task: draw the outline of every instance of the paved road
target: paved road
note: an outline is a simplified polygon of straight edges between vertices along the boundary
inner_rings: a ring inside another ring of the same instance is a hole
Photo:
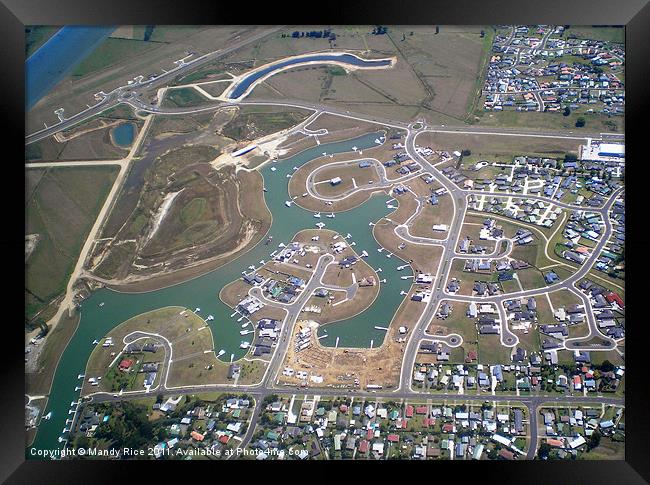
[[[89,108],[57,124],[26,136],[26,144],[30,144],[43,139],[68,128],[117,105],[133,99],[142,91],[156,88],[167,84],[176,77],[191,71],[225,56],[246,45],[261,39],[283,28],[283,26],[274,26],[236,42],[231,43],[228,47],[214,51],[177,67],[158,76],[154,79],[119,87],[110,92],[101,101]]]

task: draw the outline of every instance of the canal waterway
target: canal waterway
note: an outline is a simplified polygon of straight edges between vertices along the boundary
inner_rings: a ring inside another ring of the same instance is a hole
[[[250,74],[239,81],[228,97],[231,99],[238,99],[247,91],[249,87],[259,79],[268,75],[273,72],[289,66],[310,62],[328,63],[335,62],[343,63],[361,67],[371,68],[384,67],[390,65],[391,61],[386,59],[374,60],[365,60],[350,54],[315,54],[290,59],[274,64],[263,69]]]
[[[337,214],[335,218],[314,218],[313,213],[296,206],[286,207],[285,201],[289,200],[287,175],[293,173],[295,168],[326,153],[331,154],[351,151],[354,145],[361,150],[376,146],[376,140],[381,133],[374,133],[351,140],[317,146],[284,160],[266,165],[261,171],[265,182],[267,204],[273,216],[273,222],[268,234],[274,237],[272,244],[266,245],[262,242],[245,254],[226,265],[202,276],[167,288],[145,293],[121,293],[104,288],[92,293],[80,306],[81,317],[79,326],[60,359],[45,412],[52,411],[52,419],[41,422],[33,447],[37,449],[63,448],[58,441],[70,415],[71,402],[79,400],[79,392],[74,389],[82,384],[77,375],[83,374],[95,340],[100,340],[113,328],[133,316],[162,307],[176,305],[192,309],[201,308],[199,315],[204,318],[213,314],[214,320],[207,323],[212,330],[216,350],[225,349],[222,360],[229,361],[231,354],[237,359],[243,357],[248,350],[238,348],[242,340],[252,341],[253,335],[240,336],[241,325],[237,321],[238,315],[231,318],[232,309],[220,301],[218,294],[223,287],[240,277],[250,264],[259,267],[262,260],[268,261],[280,242],[288,243],[296,232],[309,228],[315,228],[316,223],[323,222],[326,228],[352,237],[348,242],[356,242],[354,249],[359,255],[364,250],[368,252],[367,262],[375,269],[382,268],[378,279],[388,278],[386,283],[381,283],[379,295],[371,307],[360,314],[347,320],[326,325],[319,329],[319,335],[328,334],[320,342],[327,346],[334,346],[338,336],[340,347],[369,347],[372,340],[377,347],[383,342],[385,331],[374,329],[375,326],[387,327],[403,298],[399,291],[408,289],[412,282],[398,278],[409,273],[409,268],[397,273],[396,267],[404,263],[396,257],[386,258],[387,251],[378,252],[379,247],[372,234],[371,222],[375,222],[394,209],[387,208],[387,196],[374,196],[357,208]]]

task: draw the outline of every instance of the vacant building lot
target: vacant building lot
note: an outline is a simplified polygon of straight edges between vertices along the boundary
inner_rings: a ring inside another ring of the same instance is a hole
[[[536,137],[501,135],[479,134],[469,134],[430,132],[424,132],[417,137],[417,143],[422,146],[428,146],[435,150],[457,151],[470,150],[472,156],[478,156],[490,161],[497,159],[510,161],[512,157],[518,155],[543,156],[553,158],[563,158],[566,153],[577,153],[579,145],[587,141],[553,137]]]
[[[294,126],[305,120],[310,115],[309,111],[296,108],[287,109],[282,107],[264,106],[242,106],[239,110],[238,115],[225,125],[221,131],[222,135],[237,141],[249,141],[275,133]]]
[[[36,245],[26,261],[26,320],[30,321],[53,300],[63,293],[84,241],[88,234],[117,174],[117,167],[75,167],[66,168],[30,169],[26,171],[26,234],[38,235]]]

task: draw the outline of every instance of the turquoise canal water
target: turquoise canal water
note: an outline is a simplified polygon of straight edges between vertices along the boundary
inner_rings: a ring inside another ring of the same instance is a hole
[[[97,290],[82,303],[79,327],[64,352],[57,368],[46,412],[53,411],[52,419],[42,422],[32,449],[55,449],[63,446],[58,439],[72,414],[68,414],[71,402],[79,400],[79,392],[74,390],[81,382],[76,376],[84,374],[87,361],[93,349],[92,341],[100,339],[121,322],[139,314],[166,306],[178,305],[192,309],[201,307],[200,316],[214,315],[214,321],[207,322],[213,333],[216,350],[225,349],[224,360],[228,362],[232,353],[236,359],[243,357],[247,351],[238,347],[243,338],[251,342],[254,334],[240,336],[241,325],[231,315],[234,311],[219,300],[218,294],[222,287],[235,280],[252,264],[259,268],[261,259],[267,261],[280,242],[288,243],[296,232],[313,227],[320,221],[326,224],[325,228],[337,231],[344,236],[349,233],[357,244],[354,248],[359,254],[365,249],[368,253],[367,262],[375,269],[382,268],[378,279],[387,278],[387,283],[382,283],[378,297],[370,308],[353,318],[322,327],[318,335],[328,334],[320,341],[323,345],[334,346],[338,336],[340,347],[369,347],[372,340],[377,347],[382,344],[385,332],[373,326],[387,327],[403,298],[399,292],[410,287],[410,281],[400,279],[397,275],[408,275],[408,268],[397,274],[396,267],[404,263],[396,257],[386,258],[386,252],[380,253],[368,222],[375,222],[392,210],[386,207],[387,196],[375,196],[353,210],[337,214],[335,218],[315,219],[312,213],[293,205],[289,209],[284,202],[289,199],[287,175],[294,172],[293,167],[297,167],[325,153],[349,152],[353,146],[364,149],[374,146],[378,132],[351,140],[314,147],[288,159],[268,165],[262,169],[266,189],[266,202],[273,215],[273,223],[269,232],[273,237],[273,244],[265,245],[263,241],[246,254],[219,269],[192,280],[156,291],[135,294],[121,293],[105,289]],[[31,449],[26,456],[31,457]]]
[[[123,123],[115,127],[112,131],[112,136],[116,144],[122,147],[129,147],[133,142],[135,135],[135,125],[132,123]]]

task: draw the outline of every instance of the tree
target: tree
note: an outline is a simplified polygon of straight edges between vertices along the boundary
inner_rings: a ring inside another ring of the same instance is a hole
[[[539,446],[538,453],[537,453],[539,458],[544,459],[548,458],[551,448],[551,447],[548,443],[544,442]]]
[[[594,449],[595,448],[599,446],[601,438],[601,434],[598,430],[594,430],[594,431],[591,436],[589,441],[587,442],[587,446],[588,450]]]
[[[610,372],[614,370],[615,366],[608,360],[604,360],[600,366],[600,370],[603,372]]]
[[[565,117],[570,115],[571,111],[569,107],[568,106],[566,107],[565,108],[563,112],[563,116],[565,116]]]
[[[578,127],[584,127],[586,123],[586,121],[584,117],[579,117],[576,121],[575,126]]]
[[[467,149],[463,149],[461,153],[463,157],[464,156],[470,156],[471,154],[471,150]]]

